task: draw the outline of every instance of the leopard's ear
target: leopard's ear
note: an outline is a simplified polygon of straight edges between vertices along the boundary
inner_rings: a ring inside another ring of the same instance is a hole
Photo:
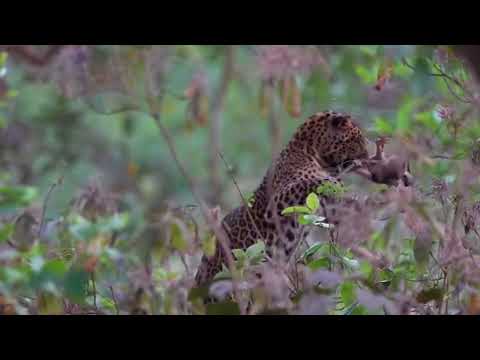
[[[322,111],[311,115],[308,119],[309,120],[325,121],[329,119],[329,118],[332,114],[332,111]]]
[[[342,115],[333,115],[331,119],[331,123],[334,128],[339,128],[343,127],[348,124],[348,118]]]

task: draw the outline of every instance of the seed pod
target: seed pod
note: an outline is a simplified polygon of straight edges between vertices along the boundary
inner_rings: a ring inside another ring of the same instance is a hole
[[[301,114],[301,94],[296,78],[292,76],[287,76],[289,77],[284,78],[282,82],[282,99],[285,110],[293,117],[299,117]]]
[[[266,80],[264,80],[261,84],[259,95],[259,104],[261,116],[266,119],[267,119],[270,113],[272,104],[273,94],[273,87],[271,82]]]
[[[386,83],[391,77],[393,73],[393,64],[391,60],[389,59],[385,59],[385,60],[381,65],[378,72],[377,77],[377,81],[375,85],[375,89],[380,92],[384,87]]]
[[[208,120],[209,106],[209,100],[206,89],[206,78],[203,73],[199,73],[194,76],[187,89],[185,90],[184,95],[189,101],[187,111],[191,121],[195,124],[202,126],[206,125]]]
[[[467,313],[470,315],[479,315],[480,313],[480,296],[477,294],[471,294],[470,297],[469,302],[468,300]]]

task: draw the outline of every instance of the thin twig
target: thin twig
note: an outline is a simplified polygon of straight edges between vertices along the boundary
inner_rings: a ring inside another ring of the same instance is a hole
[[[443,273],[445,272],[443,267],[434,255],[432,251],[430,249],[429,254],[432,258],[436,264]]]
[[[453,90],[450,86],[449,82],[447,81],[445,77],[443,79],[447,88],[452,95],[459,101],[464,103],[469,104],[471,103],[471,100],[468,100],[464,98],[459,95],[454,91]]]
[[[446,298],[445,299],[445,315],[448,315],[448,308],[449,296],[448,291],[449,285],[447,273],[444,280],[444,293]]]
[[[53,45],[48,48],[46,52],[42,55],[37,54],[24,46],[25,45],[6,45],[4,46],[0,46],[0,50],[4,50],[8,53],[19,58],[30,65],[41,67],[45,66],[50,64],[55,57],[68,45]]]
[[[435,159],[453,160],[457,160],[451,157],[452,156],[445,155],[431,155],[430,158]]]
[[[245,198],[241,191],[239,186],[232,172],[228,170],[231,168],[221,152],[218,152],[219,155],[223,161],[230,176],[245,207],[248,215],[254,226],[260,238],[265,241],[265,239],[263,239],[262,233],[261,233],[253,216],[251,213],[250,208],[248,202]]]
[[[174,160],[179,170],[185,179],[196,202],[200,205],[200,209],[207,223],[214,233],[225,255],[228,267],[232,275],[232,280],[233,291],[236,299],[240,304],[240,299],[238,285],[238,276],[235,267],[233,258],[230,247],[228,243],[226,235],[224,231],[213,218],[205,204],[198,194],[198,192],[195,184],[181,163],[178,157],[174,144],[168,131],[161,120],[160,114],[158,112],[152,114],[153,118],[163,137],[166,142],[172,157]],[[241,308],[243,314],[245,313],[245,309]]]
[[[48,202],[51,194],[55,188],[57,186],[61,184],[63,180],[63,176],[61,176],[58,180],[51,184],[44,199],[42,207],[42,212],[40,224],[38,231],[38,235],[39,237],[42,235],[45,222],[45,218],[47,209]]]
[[[434,63],[433,66],[438,72],[437,73],[429,72],[425,72],[425,74],[430,76],[441,77],[444,81],[450,93],[458,100],[464,103],[470,104],[472,102],[471,95],[470,91],[468,91],[459,79],[446,73],[439,65]],[[458,95],[450,86],[449,81],[453,83],[465,92],[467,92],[470,98],[465,98]],[[415,71],[417,70],[417,68],[408,63],[404,57],[403,62],[406,66]]]
[[[403,58],[402,60],[404,64],[405,65],[412,70],[417,71],[418,69],[414,66],[408,63],[409,62],[405,59],[407,58]],[[443,77],[444,75],[440,73],[425,72],[426,76],[427,75],[439,77]]]
[[[217,153],[220,149],[222,114],[224,108],[229,86],[234,74],[235,45],[228,45],[225,49],[225,62],[221,82],[217,91],[212,101],[212,109],[209,127],[209,141],[208,145],[209,155],[209,167],[211,184],[213,189],[213,194],[211,198],[215,202],[221,203],[221,193],[222,185],[219,166],[218,162]]]
[[[189,267],[187,263],[183,254],[180,257],[181,261],[184,266],[188,277],[190,276],[190,272]]]
[[[150,108],[150,115],[153,119],[168,147],[171,155],[181,173],[185,179],[192,194],[195,200],[199,205],[202,214],[208,225],[213,231],[223,251],[227,265],[232,275],[232,281],[233,293],[240,307],[240,311],[242,315],[246,314],[246,309],[240,296],[238,285],[239,280],[234,261],[229,244],[228,238],[223,227],[214,219],[211,213],[199,195],[196,185],[180,161],[177,154],[174,143],[168,130],[164,125],[160,113],[160,105],[163,98],[163,91],[158,91],[158,94],[154,94],[151,87],[146,86],[148,97],[148,101]],[[162,71],[157,74],[157,80],[164,84],[165,66]]]
[[[96,289],[95,276],[93,271],[91,274],[91,278],[93,290],[93,296],[94,308],[97,310],[96,294]]]
[[[434,282],[442,280],[444,280],[444,276],[439,277],[434,279],[411,279],[405,278],[406,281],[413,282]]]
[[[439,72],[439,75],[453,82],[459,87],[463,89],[464,88],[464,84],[460,83],[462,82],[455,77],[454,77],[448,74],[437,64],[433,64],[434,68]]]
[[[116,315],[119,315],[119,310],[118,305],[115,294],[113,288],[113,286],[109,286],[109,288],[111,292],[112,298],[114,305],[116,313]]]

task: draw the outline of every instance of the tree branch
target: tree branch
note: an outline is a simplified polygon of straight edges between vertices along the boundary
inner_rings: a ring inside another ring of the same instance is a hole
[[[223,156],[221,152],[219,152],[219,155],[223,161],[227,169],[227,171],[230,175],[233,182],[237,190],[246,209],[247,213],[255,228],[260,237],[264,240],[256,222],[251,213],[248,202],[243,195],[237,182],[236,181],[235,177],[233,175],[229,170],[230,168],[228,163],[224,157]]]
[[[42,207],[42,212],[39,229],[38,230],[38,236],[40,237],[42,236],[45,223],[45,219],[47,208],[48,202],[51,195],[51,194],[55,188],[57,186],[61,184],[63,180],[63,176],[61,176],[58,180],[51,184],[44,199]]]
[[[217,154],[220,150],[220,144],[222,119],[221,115],[223,111],[227,92],[230,83],[233,77],[234,71],[234,45],[228,45],[225,50],[225,61],[223,73],[219,88],[212,101],[212,110],[209,129],[209,141],[208,145],[209,151],[209,167],[212,190],[211,201],[215,203],[221,203],[221,191],[222,185],[220,173],[220,168]]]
[[[152,114],[154,120],[169,148],[171,155],[175,162],[179,170],[185,179],[196,202],[199,204],[201,212],[207,223],[214,233],[225,255],[228,267],[232,275],[232,281],[233,291],[238,303],[240,304],[240,299],[238,287],[238,278],[237,273],[235,270],[234,260],[231,251],[227,237],[224,230],[213,218],[209,210],[199,195],[196,185],[189,175],[188,173],[179,160],[174,144],[167,129],[163,124],[159,113]],[[243,315],[245,312],[242,306],[240,307]]]
[[[56,55],[60,53],[63,48],[68,45],[54,45],[48,48],[48,50],[41,56],[31,51],[27,48],[21,45],[4,45],[0,46],[0,50],[5,51],[13,56],[18,58],[27,63],[34,66],[41,67],[48,65]]]

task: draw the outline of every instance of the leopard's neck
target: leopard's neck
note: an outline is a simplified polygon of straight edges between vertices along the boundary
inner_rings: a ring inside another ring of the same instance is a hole
[[[263,214],[265,210],[266,205],[271,198],[273,193],[277,191],[284,185],[291,182],[293,178],[301,176],[302,172],[311,171],[317,176],[327,177],[332,174],[326,171],[317,157],[315,151],[307,151],[307,147],[299,143],[297,139],[293,138],[281,152],[267,171],[261,183],[256,190],[254,194],[255,201],[252,207],[253,213]]]

